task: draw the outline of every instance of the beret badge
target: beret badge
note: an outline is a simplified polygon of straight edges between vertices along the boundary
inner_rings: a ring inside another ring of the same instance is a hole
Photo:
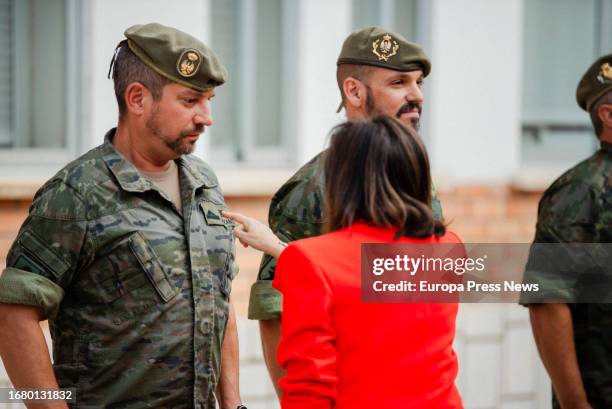
[[[379,61],[383,61],[387,62],[389,58],[397,54],[399,47],[398,43],[387,33],[380,38],[376,40],[372,43],[372,52],[378,57]]]
[[[602,64],[598,75],[597,78],[599,82],[605,84],[612,83],[612,66],[607,62],[603,64]]]
[[[202,59],[198,51],[194,49],[187,49],[182,52],[177,62],[177,69],[180,75],[184,77],[189,77],[193,76],[197,72],[202,60]]]

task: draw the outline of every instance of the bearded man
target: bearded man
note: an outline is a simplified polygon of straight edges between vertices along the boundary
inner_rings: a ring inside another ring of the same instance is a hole
[[[352,33],[345,41],[337,61],[337,80],[343,103],[348,121],[364,119],[381,114],[394,116],[407,125],[418,129],[424,98],[421,88],[425,77],[430,73],[431,63],[420,46],[407,40],[401,36],[378,27],[370,27]],[[325,221],[325,206],[323,201],[325,196],[324,175],[322,170],[325,150],[313,158],[294,174],[273,196],[269,211],[269,225],[278,238],[285,243],[322,234]],[[257,280],[252,287],[249,302],[249,318],[259,320],[264,357],[270,376],[280,398],[281,392],[277,383],[283,372],[276,359],[276,353],[280,339],[281,315],[282,311],[281,294],[271,286],[277,261],[274,257],[264,253]],[[436,219],[442,220],[442,212],[439,200],[433,191],[432,198],[432,210]]]

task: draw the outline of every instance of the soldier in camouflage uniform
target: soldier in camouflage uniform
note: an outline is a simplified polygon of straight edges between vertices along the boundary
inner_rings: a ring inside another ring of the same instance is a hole
[[[230,304],[231,281],[236,276],[232,223],[219,214],[225,202],[215,175],[209,166],[190,154],[200,133],[211,124],[210,101],[215,87],[225,83],[226,71],[210,48],[188,34],[156,23],[130,27],[115,53],[113,77],[120,110],[119,126],[106,134],[104,143],[64,167],[36,193],[30,212],[9,252],[6,269],[0,277],[0,312],[1,324],[0,353],[14,385],[21,388],[63,387],[76,389],[76,408],[215,408],[215,389],[220,382],[220,407],[235,409],[240,403],[237,385],[237,342],[235,320]],[[53,365],[52,369],[38,321],[48,318],[53,344]]]
[[[394,115],[407,124],[417,128],[423,101],[421,87],[423,80],[430,72],[431,64],[422,49],[416,44],[409,42],[400,35],[375,27],[370,27],[352,33],[344,42],[337,64],[337,78],[348,121],[380,114]],[[280,240],[287,242],[320,235],[325,221],[324,208],[324,177],[322,170],[324,153],[323,151],[297,171],[273,196],[269,211],[269,225]],[[251,289],[249,308],[249,319],[259,319],[265,360],[279,397],[278,380],[283,373],[276,359],[276,351],[280,336],[281,294],[271,286],[277,261],[271,255],[264,254],[257,279]],[[434,191],[431,204],[436,218],[443,219],[440,204]]]
[[[612,409],[612,304],[574,303],[584,297],[581,292],[589,280],[588,263],[582,263],[570,277],[558,277],[563,269],[562,258],[546,257],[544,245],[540,248],[534,244],[527,266],[526,280],[539,283],[547,295],[541,302],[555,302],[542,304],[532,303],[539,301],[529,297],[529,307],[534,335],[543,362],[551,378],[554,390],[553,407],[567,409]],[[540,202],[534,243],[611,243],[612,239],[612,54],[598,59],[585,73],[577,87],[577,102],[582,109],[589,112],[597,135],[601,143],[600,150],[565,173],[548,188]],[[547,271],[541,271],[536,266],[548,265]],[[569,290],[558,283],[570,283]]]

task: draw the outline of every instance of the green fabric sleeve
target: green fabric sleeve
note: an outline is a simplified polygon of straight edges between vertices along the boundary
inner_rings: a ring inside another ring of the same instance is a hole
[[[54,318],[57,314],[59,307],[64,296],[64,291],[61,287],[50,280],[40,275],[8,266],[0,276],[0,302],[10,304],[18,304],[34,306],[42,309],[46,318]]]
[[[255,320],[267,320],[280,318],[282,309],[282,297],[281,293],[272,287],[272,280],[257,280],[252,286],[251,288],[248,313],[248,318]]]
[[[534,283],[539,285],[540,291],[536,294],[522,293],[519,302],[522,305],[545,302],[576,302],[581,296],[582,281],[592,264],[588,256],[578,244],[597,242],[591,222],[591,211],[595,206],[594,194],[589,186],[572,181],[548,190],[540,200],[534,242],[531,247],[523,279],[523,283]]]

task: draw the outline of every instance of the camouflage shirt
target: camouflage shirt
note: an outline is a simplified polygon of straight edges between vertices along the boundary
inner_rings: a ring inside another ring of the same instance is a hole
[[[599,151],[561,176],[546,190],[539,204],[538,218],[534,243],[612,243],[612,145],[604,143]],[[612,408],[612,304],[573,303],[569,305],[573,323],[576,352],[582,377],[589,401],[594,409]],[[556,285],[554,271],[536,271],[529,266],[548,265],[558,272],[563,268],[554,269],[555,260],[537,260],[541,255],[533,246],[527,266],[526,279],[533,282],[539,282],[541,286],[546,289],[547,297],[553,296],[557,299],[579,300],[582,296],[578,293],[589,278],[590,268],[579,269],[571,278],[571,287],[576,293],[559,290],[559,294],[550,294],[562,286]],[[554,407],[559,408],[558,402],[554,399]],[[569,277],[560,277],[566,282]]]
[[[177,160],[183,206],[182,215],[165,194],[146,179],[110,143],[115,131],[111,129],[104,143],[66,166],[37,192],[29,213],[8,255],[6,269],[0,277],[0,302],[39,306],[48,318],[53,344],[54,371],[61,387],[76,389],[76,408],[215,408],[214,391],[219,378],[220,352],[228,315],[231,281],[236,273],[232,226],[219,215],[225,202],[214,174],[206,164],[192,156],[184,156]]]
[[[268,221],[270,227],[279,238],[286,242],[322,235],[325,222],[324,205],[325,190],[323,169],[326,150],[313,158],[295,173],[273,196],[269,210]],[[248,315],[250,319],[265,320],[279,318],[282,311],[281,294],[271,286],[276,265],[276,259],[264,253],[261,263],[257,281],[253,284],[250,295]],[[435,216],[438,220],[442,220],[442,209],[434,189],[432,195],[432,208]]]

